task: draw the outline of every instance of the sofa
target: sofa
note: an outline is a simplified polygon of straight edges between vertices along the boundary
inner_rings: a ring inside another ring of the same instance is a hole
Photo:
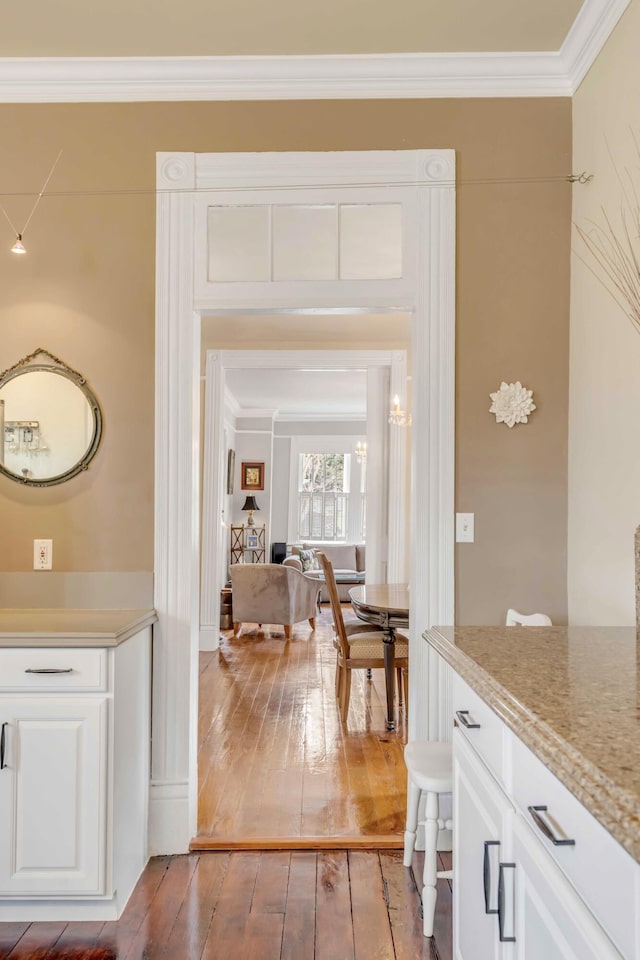
[[[365,582],[365,544],[327,543],[313,543],[303,542],[291,546],[284,562],[295,567],[310,577],[321,576],[320,564],[316,561],[314,566],[309,567],[309,557],[304,555],[318,551],[323,552],[331,562],[337,579],[338,592],[341,602],[349,602],[348,591],[354,586]],[[321,599],[329,600],[325,594]]]

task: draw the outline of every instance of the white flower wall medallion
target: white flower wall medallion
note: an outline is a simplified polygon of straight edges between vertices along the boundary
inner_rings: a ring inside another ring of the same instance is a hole
[[[497,423],[505,422],[510,429],[518,423],[528,423],[528,416],[537,408],[532,399],[532,390],[527,389],[519,382],[511,383],[502,382],[498,391],[489,394],[492,402],[489,412],[495,414]]]

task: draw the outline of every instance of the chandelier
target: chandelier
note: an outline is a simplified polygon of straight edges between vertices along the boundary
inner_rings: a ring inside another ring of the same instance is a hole
[[[366,463],[367,457],[367,442],[358,441],[356,445],[355,452],[356,459],[359,464]]]

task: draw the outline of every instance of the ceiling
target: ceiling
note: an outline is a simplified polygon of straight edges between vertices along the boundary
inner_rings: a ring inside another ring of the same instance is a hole
[[[237,414],[243,410],[264,410],[275,411],[280,418],[293,417],[317,417],[366,418],[366,371],[354,370],[342,371],[330,370],[232,369],[226,371],[226,387],[241,409]]]
[[[85,0],[36,0],[3,4],[0,16],[0,57],[127,57],[352,54],[493,51],[554,51],[560,48],[582,4],[582,0],[399,0],[392,3],[372,0],[325,0],[321,3],[302,3],[298,0],[225,0],[170,0],[112,0],[107,4],[89,3]]]

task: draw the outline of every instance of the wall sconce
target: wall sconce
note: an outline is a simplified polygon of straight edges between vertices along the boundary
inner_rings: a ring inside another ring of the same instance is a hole
[[[393,425],[400,426],[411,426],[412,422],[412,416],[404,410],[400,409],[400,400],[398,395],[396,394],[393,399],[393,405],[389,415],[388,422]]]
[[[256,524],[253,518],[253,512],[259,510],[255,496],[249,495],[245,497],[245,501],[241,509],[248,512],[247,525],[252,526]]]
[[[356,445],[355,452],[356,459],[359,464],[366,463],[367,457],[367,442],[358,441]]]

